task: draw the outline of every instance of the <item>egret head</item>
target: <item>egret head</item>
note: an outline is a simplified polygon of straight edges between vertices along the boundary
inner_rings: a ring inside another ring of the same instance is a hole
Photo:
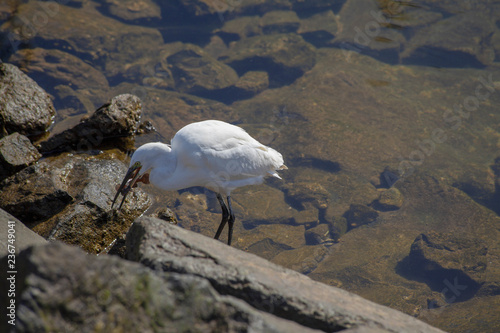
[[[160,152],[158,148],[159,147],[158,143],[148,143],[138,148],[133,155],[131,159],[130,166],[116,194],[111,207],[113,207],[120,193],[124,196],[118,210],[120,210],[124,202],[126,197],[132,188],[135,187],[137,182],[142,182],[149,183],[149,178],[144,175],[152,169],[157,158]]]

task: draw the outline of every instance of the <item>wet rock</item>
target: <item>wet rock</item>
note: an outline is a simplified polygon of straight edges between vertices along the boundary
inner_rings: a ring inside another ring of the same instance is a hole
[[[350,208],[344,215],[347,221],[348,225],[348,231],[366,224],[369,224],[375,221],[379,215],[377,211],[367,206],[359,204],[351,204]]]
[[[378,199],[374,201],[372,205],[376,210],[383,211],[390,211],[399,209],[403,205],[404,199],[400,191],[396,187],[389,188],[391,189],[382,190]]]
[[[65,85],[59,85],[54,87],[56,99],[55,103],[58,110],[58,115],[64,119],[66,119],[71,116],[91,114],[95,109],[95,105],[91,100],[86,92],[82,91],[76,91],[69,86]],[[59,122],[52,128],[52,132],[54,132]]]
[[[64,154],[61,156],[45,160],[29,167],[6,179],[1,184],[0,201],[4,209],[18,218],[39,234],[51,240],[57,239],[72,244],[76,244],[92,253],[98,253],[127,230],[133,219],[140,215],[150,204],[150,198],[139,190],[132,191],[122,207],[122,212],[117,214],[110,212],[111,204],[116,192],[116,185],[120,184],[127,167],[120,161],[112,160],[113,155],[107,157],[98,155],[94,157],[81,155]]]
[[[490,42],[491,35],[496,29],[495,23],[487,16],[480,12],[466,12],[439,21],[425,28],[420,29],[409,41],[406,48],[401,55],[404,63],[413,64],[430,64],[434,66],[445,67],[478,67],[480,68],[493,62],[495,58],[494,50]],[[478,20],[478,16],[483,18]]]
[[[54,177],[53,168],[46,162],[40,162],[40,163],[30,166],[10,177],[3,180],[0,184],[0,198],[1,208],[13,215],[32,228],[37,222],[48,219],[56,214],[73,201],[73,198],[68,192],[66,187]]]
[[[8,133],[18,132],[27,136],[40,134],[46,131],[51,124],[55,115],[55,111],[49,95],[34,81],[19,70],[16,66],[5,63],[0,63],[0,135],[4,136]]]
[[[300,21],[297,15],[294,11],[269,11],[261,18],[260,23],[263,34],[293,33],[296,32],[300,25]]]
[[[155,219],[142,217],[136,221],[127,234],[127,258],[140,262],[157,271],[164,271],[189,275],[193,274],[208,281],[216,291],[232,297],[240,298],[253,307],[287,320],[295,322],[307,327],[321,330],[336,331],[355,326],[377,327],[390,331],[441,332],[422,322],[391,309],[372,303],[345,291],[315,282],[301,274],[275,265],[263,259],[246,253],[200,235]]]
[[[271,35],[267,35],[251,37],[238,41],[231,45],[227,56],[219,58],[232,67],[241,75],[249,70],[266,71],[269,73],[271,87],[278,85],[287,84],[292,82],[314,66],[315,62],[315,50],[313,46],[303,40],[300,36],[293,34],[275,34]]]
[[[90,256],[79,249],[56,242],[52,244],[30,248],[20,254],[17,278],[25,282],[16,288],[16,331],[21,332],[45,331],[48,326],[54,331],[73,331],[83,332],[97,330],[112,330],[142,332],[173,330],[179,331],[196,329],[205,332],[265,331],[270,332],[318,332],[291,321],[285,320],[250,306],[236,297],[217,292],[205,278],[189,274],[166,273],[156,272],[140,264],[124,260],[114,256]],[[1,331],[9,331],[8,323],[5,319],[0,325]],[[8,305],[7,297],[3,297],[0,302],[5,309]],[[7,291],[7,279],[2,279],[1,286]]]
[[[29,229],[23,223],[13,216],[5,211],[0,209],[0,234],[4,236],[0,243],[0,259],[8,254],[9,254],[9,244],[11,245],[10,249],[15,248],[15,253],[16,255],[29,246],[40,244],[46,244],[47,242],[45,239]],[[14,234],[13,242],[9,242],[8,234]]]
[[[18,133],[14,133],[0,139],[0,180],[2,180],[41,158],[41,155],[35,147],[33,146],[28,138]]]
[[[319,224],[319,225],[307,230],[305,233],[305,238],[308,245],[313,245],[322,244],[327,242],[329,243],[333,241],[332,237],[330,234],[330,229],[328,224]]]
[[[330,233],[332,238],[334,239],[338,239],[348,231],[348,226],[347,219],[343,216],[335,215],[333,211],[332,206],[329,206],[325,213],[324,219],[329,226]]]
[[[312,44],[317,47],[325,46],[327,42],[331,41],[334,38],[338,31],[337,20],[333,11],[329,10],[327,11],[312,15],[306,18],[303,18],[300,22],[300,26],[297,32],[308,42]]]
[[[111,15],[125,21],[129,21],[146,20],[148,21],[161,19],[161,11],[159,6],[154,1],[148,0],[142,0],[138,1],[132,0],[123,1],[113,0],[105,0],[104,5]]]
[[[76,126],[54,136],[40,144],[40,151],[43,153],[51,153],[59,151],[77,150],[78,151],[94,149],[108,140],[116,139],[122,137],[133,135],[137,129],[142,111],[142,105],[140,99],[134,95],[124,94],[115,97],[108,103],[102,106],[98,109],[88,118],[84,119]]]
[[[214,90],[223,89],[235,84],[238,80],[238,76],[232,68],[218,61],[209,55],[200,48],[194,46],[190,46],[185,49],[171,55],[166,59],[175,82],[176,89],[180,92],[196,94]]]

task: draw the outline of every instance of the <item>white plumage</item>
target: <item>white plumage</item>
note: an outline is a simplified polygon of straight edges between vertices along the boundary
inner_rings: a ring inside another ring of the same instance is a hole
[[[280,178],[276,171],[286,168],[281,154],[275,150],[262,144],[253,138],[241,128],[221,121],[213,120],[208,120],[187,125],[177,132],[171,142],[171,146],[158,142],[145,144],[138,148],[132,157],[129,170],[114,200],[113,206],[120,192],[124,196],[122,204],[127,194],[137,181],[149,183],[163,190],[177,190],[195,186],[202,186],[215,192],[222,208],[223,217],[215,238],[218,238],[226,222],[229,221],[228,245],[231,241],[234,216],[232,212],[230,195],[231,191],[241,186],[258,184],[262,183],[265,176],[270,175]],[[220,194],[227,196],[227,207]]]

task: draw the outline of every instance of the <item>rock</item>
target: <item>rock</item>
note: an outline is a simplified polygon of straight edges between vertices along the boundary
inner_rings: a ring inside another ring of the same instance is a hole
[[[359,326],[401,332],[441,332],[424,323],[394,310],[372,303],[346,291],[315,282],[301,274],[275,265],[263,259],[227,246],[219,242],[152,218],[141,217],[133,224],[127,235],[127,258],[138,261],[159,272],[163,271],[197,276],[208,281],[217,292],[243,300],[253,307],[289,321],[293,321],[307,327],[327,331],[337,331],[351,327]]]
[[[308,274],[316,269],[319,263],[323,260],[325,256],[328,252],[326,247],[323,245],[316,245],[312,246],[308,245],[300,248],[294,249],[290,249],[286,251],[282,251],[280,252],[270,260],[274,263],[281,266],[288,268],[303,274]]]
[[[481,68],[486,65],[492,64],[495,59],[495,53],[492,45],[490,41],[492,33],[497,30],[494,21],[490,19],[489,15],[486,15],[481,12],[468,11],[439,21],[427,27],[421,29],[410,39],[406,48],[401,54],[404,63],[411,64],[420,64],[424,63],[441,67],[477,67]]]
[[[16,32],[10,36],[10,44],[17,45],[33,44],[38,45],[54,45],[70,53],[87,60],[104,71],[107,77],[115,77],[122,74],[133,63],[143,57],[147,57],[156,52],[158,46],[163,45],[163,39],[159,30],[133,25],[128,25],[103,15],[95,8],[97,4],[84,1],[77,9],[57,3],[37,2],[28,2],[17,7],[16,15],[0,27],[0,33]],[[41,25],[37,20],[41,12],[48,19]],[[87,19],[92,16],[92,20]]]
[[[46,244],[47,242],[45,239],[29,229],[20,221],[10,214],[0,209],[0,233],[3,237],[0,241],[0,259],[10,253],[9,250],[15,249],[15,254],[18,255],[21,251],[30,246],[40,244]],[[9,242],[8,234],[13,234],[12,241]],[[12,245],[9,249],[8,245]]]
[[[388,189],[382,190],[378,199],[374,201],[372,205],[376,210],[383,211],[390,211],[399,209],[403,206],[404,199],[400,191],[395,187],[393,187]]]
[[[9,176],[32,164],[42,157],[41,155],[35,147],[33,146],[28,138],[18,133],[14,133],[0,139],[0,181]]]
[[[300,22],[300,26],[297,32],[308,42],[312,44],[316,47],[321,47],[326,45],[330,41],[334,38],[338,31],[337,20],[333,11],[329,10],[327,11],[312,15],[306,18],[303,18]]]
[[[74,55],[55,49],[32,48],[18,50],[14,55],[10,57],[9,61],[28,73],[31,78],[43,85],[44,89],[60,99],[55,101],[58,110],[69,105],[60,100],[62,97],[58,95],[55,87],[62,85],[79,92],[80,93],[97,104],[102,101],[109,88],[108,81],[102,72]]]
[[[52,153],[60,151],[75,150],[79,151],[95,149],[107,141],[127,136],[133,135],[137,129],[142,111],[142,105],[140,99],[134,95],[124,94],[115,97],[108,103],[102,106],[98,109],[88,118],[84,119],[76,126],[54,136],[40,144],[40,151],[43,153]]]
[[[3,180],[0,184],[0,198],[1,208],[5,210],[27,224],[32,227],[38,222],[49,218],[56,214],[74,200],[63,185],[54,178],[53,169],[48,162],[40,162],[40,163],[30,166],[10,177]]]
[[[111,15],[116,17],[125,21],[129,21],[146,20],[148,21],[161,19],[161,11],[159,6],[154,1],[148,0],[142,0],[138,1],[132,0],[123,1],[113,0],[105,0],[104,5]]]
[[[342,27],[338,32],[332,44],[345,50],[352,50],[371,55],[378,58],[382,58],[383,53],[385,62],[397,62],[399,50],[405,41],[403,34],[396,29],[392,29],[390,25],[391,22],[379,8],[378,4],[368,0],[348,0],[342,7],[341,11],[338,14],[339,18],[338,25]]]
[[[409,278],[425,282],[432,290],[441,291],[447,303],[461,302],[473,298],[480,288],[484,286],[486,275],[488,247],[485,242],[470,238],[462,238],[440,233],[430,232],[418,236],[413,243],[409,254],[405,261],[404,274]],[[456,290],[440,289],[444,280],[459,286]],[[500,287],[497,282],[496,288],[490,289],[495,285],[488,284],[487,290],[493,295],[500,293]]]
[[[117,214],[110,212],[111,204],[116,192],[116,186],[120,184],[127,167],[121,162],[116,160],[116,156],[91,156],[64,154],[56,158],[46,159],[42,162],[24,169],[0,183],[0,200],[2,208],[18,218],[39,234],[51,240],[59,239],[71,244],[76,244],[91,253],[98,253],[127,230],[132,221],[144,211],[150,204],[150,198],[140,190],[134,190],[129,196],[123,205],[121,213]]]
[[[307,230],[305,233],[305,238],[308,245],[313,245],[322,244],[326,242],[329,243],[333,242],[333,238],[330,234],[330,229],[328,224],[319,224],[319,225]]]
[[[266,241],[265,245],[271,245],[277,248],[288,249],[298,248],[305,245],[305,240],[304,235],[305,229],[303,225],[296,226],[283,224],[262,224],[250,230],[244,230],[238,242],[239,248],[248,249],[253,253],[258,254],[249,248],[253,247],[258,241]]]
[[[0,135],[4,136],[8,133],[18,132],[26,136],[38,135],[46,131],[52,123],[55,113],[50,97],[38,84],[23,73],[16,66],[6,63],[0,63]]]
[[[175,82],[176,90],[183,93],[190,93],[194,94],[205,93],[212,90],[219,90],[234,85],[238,80],[238,76],[232,68],[218,61],[210,56],[199,47],[190,46],[169,56],[166,59]]]
[[[294,11],[270,11],[263,15],[260,21],[261,29],[264,34],[294,33],[296,32],[300,25],[300,21],[297,15]]]
[[[269,77],[267,72],[261,71],[248,71],[237,81],[233,89],[231,89],[231,94],[234,94],[235,98],[233,99],[240,99],[249,98],[265,90],[269,87]]]
[[[228,43],[239,40],[244,38],[256,36],[261,34],[260,23],[260,16],[242,16],[224,22],[224,25],[220,29],[216,31],[217,35],[221,37],[226,43]]]
[[[291,248],[283,244],[278,243],[274,242],[271,238],[265,238],[255,243],[254,243],[248,247],[248,251],[260,257],[265,259],[270,260],[278,254],[283,251],[287,250],[291,250]]]
[[[369,224],[375,221],[379,215],[375,210],[371,208],[364,205],[356,204],[351,204],[350,208],[344,215],[347,221],[348,225],[348,231],[366,224]]]
[[[22,252],[19,256],[18,270],[16,278],[24,283],[16,285],[16,316],[15,327],[17,332],[37,332],[46,330],[84,332],[99,330],[107,331],[111,330],[141,332],[166,331],[189,331],[194,329],[205,332],[233,332],[250,331],[281,332],[318,332],[291,321],[282,319],[266,312],[256,309],[235,297],[217,292],[206,279],[190,274],[184,274],[156,272],[137,263],[127,261],[114,256],[89,256],[80,249],[57,242],[49,245],[33,247]],[[2,320],[0,330],[7,332],[10,328],[6,320]],[[0,301],[3,308],[7,308],[9,299],[3,296]],[[3,278],[0,284],[3,290],[8,290],[7,280]]]
[[[270,86],[274,87],[278,85],[288,84],[292,82],[314,66],[315,62],[315,50],[313,46],[303,40],[300,36],[293,34],[274,34],[272,35],[267,35],[251,37],[238,41],[231,45],[227,55],[220,58],[224,62],[232,67],[241,75],[250,70],[267,71],[270,77]]]

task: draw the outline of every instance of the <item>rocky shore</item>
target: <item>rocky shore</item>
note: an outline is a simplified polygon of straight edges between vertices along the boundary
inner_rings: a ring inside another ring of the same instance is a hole
[[[211,299],[202,304],[221,304],[214,312],[198,311],[201,327],[263,327],[278,329],[287,322],[322,330],[397,330],[368,311],[365,324],[345,303],[324,303],[297,290],[297,305],[285,289],[277,289],[254,269],[241,273],[259,280],[269,293],[221,267],[220,284],[188,265],[199,254],[201,237],[185,248],[182,232],[170,225],[154,230],[166,235],[154,245],[167,253],[144,255],[140,236],[125,233],[145,229],[143,217],[158,217],[196,235],[212,238],[221,215],[214,194],[198,188],[163,193],[142,183],[126,201],[120,214],[110,209],[111,202],[135,147],[150,141],[167,141],[186,123],[216,118],[242,126],[255,138],[283,153],[288,169],[281,180],[270,179],[262,185],[240,188],[232,194],[237,219],[232,249],[206,248],[208,261],[225,264],[224,252],[247,261],[232,250],[249,252],[269,261],[257,261],[284,280],[282,271],[267,266],[270,261],[332,287],[336,287],[453,333],[500,331],[497,314],[500,310],[500,116],[499,7],[486,2],[418,1],[412,7],[397,1],[346,0],[214,1],[197,0],[155,1],[11,1],[0,3],[0,155],[0,203],[3,236],[16,230],[18,255],[34,268],[19,275],[19,295],[34,326],[23,326],[25,330],[38,330],[42,324],[31,312],[40,308],[65,317],[58,325],[90,325],[96,330],[107,330],[105,312],[113,308],[142,309],[128,322],[142,322],[149,310],[144,304],[165,304],[154,295],[144,294],[149,303],[116,289],[115,299],[127,299],[126,306],[108,304],[107,291],[97,304],[86,307],[97,289],[80,283],[83,273],[75,264],[57,256],[58,251],[78,258],[84,268],[112,266],[138,280],[124,282],[128,287],[149,279],[155,285],[165,283],[164,293],[198,284]],[[32,292],[53,283],[61,272],[55,262],[44,276],[42,261],[51,256],[75,270],[64,272],[68,281],[76,281],[71,304],[58,308],[65,301],[55,297],[51,306]],[[184,327],[190,312],[180,305],[185,297],[179,294],[175,301],[181,313],[178,324]],[[111,274],[95,280],[100,289],[113,291]],[[312,282],[288,271],[285,275],[304,289]],[[172,236],[173,248],[196,256],[177,259],[168,244]],[[23,247],[50,241],[49,245],[19,254]],[[8,251],[7,237],[0,239],[1,251]],[[230,308],[223,320],[206,323]],[[202,270],[212,271],[212,266],[196,264]],[[60,245],[61,241],[87,253]],[[314,283],[310,287],[331,294]],[[388,319],[401,317],[390,311]],[[108,257],[106,253],[119,255],[122,259]],[[303,310],[310,306],[318,315]],[[139,277],[127,272],[140,270]]]

